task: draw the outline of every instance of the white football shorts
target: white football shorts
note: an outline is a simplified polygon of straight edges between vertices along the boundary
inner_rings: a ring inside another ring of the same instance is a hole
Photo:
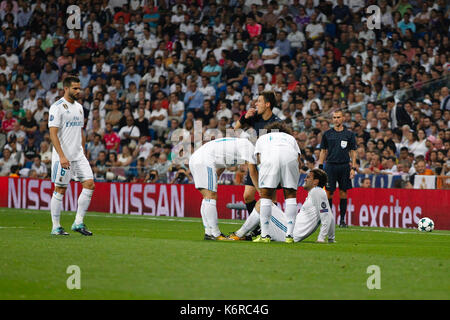
[[[261,162],[258,168],[259,176],[258,182],[260,188],[269,188],[276,189],[280,183],[283,188],[293,189],[297,190],[300,176],[298,158],[298,154],[293,152],[287,152],[282,154],[275,154],[265,158],[261,156]]]
[[[92,170],[90,165],[87,159],[84,155],[80,160],[74,161],[70,161],[70,165],[69,169],[64,169],[61,165],[59,160],[59,156],[53,152],[52,158],[51,175],[51,180],[56,186],[61,187],[67,187],[71,180],[73,178],[81,182],[83,182],[90,179],[94,179]]]
[[[210,161],[206,161],[200,157],[193,154],[189,161],[189,168],[191,172],[195,185],[195,189],[206,189],[215,192],[217,192],[218,179],[215,165]]]

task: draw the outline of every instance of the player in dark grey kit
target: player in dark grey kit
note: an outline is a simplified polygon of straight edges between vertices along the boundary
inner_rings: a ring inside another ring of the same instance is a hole
[[[336,189],[336,181],[339,185],[340,199],[340,227],[346,227],[345,218],[347,207],[347,190],[352,188],[352,180],[356,172],[356,142],[355,135],[343,125],[344,119],[342,111],[338,110],[333,113],[333,120],[334,128],[330,129],[324,133],[320,145],[319,168],[323,169],[323,164],[326,158],[326,163],[324,169],[328,176],[328,183],[326,187],[330,208],[332,208],[332,198],[333,194]],[[352,164],[350,168],[350,157]]]
[[[255,128],[258,138],[260,134],[260,130],[264,128],[267,124],[278,121],[282,121],[277,116],[273,114],[272,110],[276,105],[275,93],[268,91],[264,91],[258,98],[256,104],[257,108],[250,108],[245,115],[242,116],[237,122],[234,129],[240,129]],[[253,184],[248,173],[245,180],[244,201],[250,215],[256,203],[255,198],[256,189]]]

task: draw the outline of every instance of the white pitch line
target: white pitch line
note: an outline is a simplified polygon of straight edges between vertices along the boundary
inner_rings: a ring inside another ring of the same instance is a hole
[[[0,229],[23,229],[26,227],[8,227],[0,226]]]
[[[435,235],[450,236],[450,234],[448,233],[440,233],[424,232],[420,232],[408,231],[410,232],[404,231],[385,230],[381,230],[373,229],[374,230],[366,229],[353,229],[349,228],[351,229],[347,229],[347,231],[356,231],[375,232],[393,233],[402,234],[422,234]]]

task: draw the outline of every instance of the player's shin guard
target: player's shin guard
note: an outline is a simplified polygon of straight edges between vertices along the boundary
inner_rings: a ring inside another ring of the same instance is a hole
[[[347,208],[347,199],[340,199],[340,221],[344,221]]]
[[[203,200],[205,204],[204,206],[206,218],[212,234],[215,237],[217,237],[222,234],[218,226],[218,216],[216,204],[216,200],[212,199],[205,199]]]
[[[270,234],[269,233],[270,228],[269,226],[269,222],[271,218],[272,200],[270,199],[261,198],[260,201],[260,215],[261,233],[261,237],[265,237]]]
[[[285,213],[287,220],[287,227],[286,236],[290,236],[293,237],[293,231],[297,214],[297,203],[296,198],[289,198],[287,199],[286,200],[286,206]]]
[[[234,233],[239,237],[244,237],[248,232],[252,231],[259,225],[260,221],[260,215],[254,208],[252,212],[240,229]]]
[[[62,207],[62,200],[64,195],[55,191],[54,190],[51,200],[50,207],[53,229],[60,227],[60,214]]]
[[[83,220],[87,210],[90,204],[92,196],[94,190],[83,188],[81,193],[78,199],[78,204],[77,213],[75,219],[75,224],[79,225],[79,224],[83,223]]]

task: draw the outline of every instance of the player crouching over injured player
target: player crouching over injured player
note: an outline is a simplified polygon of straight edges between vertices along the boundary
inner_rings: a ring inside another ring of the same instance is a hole
[[[256,187],[258,182],[258,174],[256,166],[256,159],[254,153],[254,147],[249,140],[240,138],[226,137],[208,142],[194,152],[189,161],[189,165],[195,184],[195,188],[201,192],[203,199],[200,210],[205,231],[204,240],[230,240],[226,236],[222,234],[218,226],[218,216],[216,204],[217,198],[217,189],[218,179],[225,168],[235,166],[239,164],[248,164],[251,179]]]
[[[308,195],[296,217],[293,235],[294,242],[299,242],[305,239],[315,232],[319,225],[321,225],[318,237],[317,242],[321,243],[325,243],[328,236],[328,243],[335,243],[335,225],[334,218],[330,209],[326,193],[323,189],[327,182],[327,175],[322,169],[313,169],[308,174],[303,187],[308,191]],[[269,232],[273,241],[284,241],[287,228],[287,219],[285,214],[276,205],[272,203],[272,215],[269,224]],[[253,211],[241,228],[228,237],[233,240],[245,240],[245,236],[250,234],[259,224],[260,201],[258,201]]]

